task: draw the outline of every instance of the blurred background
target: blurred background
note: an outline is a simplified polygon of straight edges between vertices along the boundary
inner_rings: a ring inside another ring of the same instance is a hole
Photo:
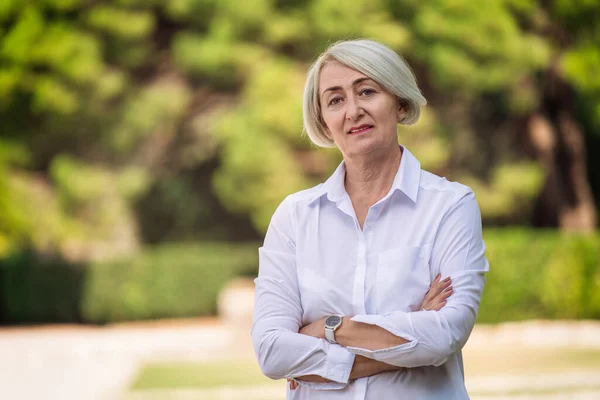
[[[365,37],[384,42],[408,60],[429,103],[418,125],[398,129],[399,138],[427,170],[471,186],[481,207],[490,269],[476,329],[465,351],[468,386],[474,398],[600,398],[600,235],[597,227],[600,189],[600,0],[489,0],[484,3],[465,0],[246,0],[0,0],[0,397],[14,399],[58,398],[193,399],[284,399],[284,383],[263,379],[252,357],[248,331],[252,307],[252,279],[257,273],[257,252],[273,211],[286,195],[326,180],[341,160],[338,150],[316,149],[302,134],[301,98],[306,70],[319,53],[336,40]]]

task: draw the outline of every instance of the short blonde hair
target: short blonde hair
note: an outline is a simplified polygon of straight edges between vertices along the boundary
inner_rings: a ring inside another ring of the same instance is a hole
[[[357,40],[341,41],[332,45],[318,57],[308,72],[303,95],[303,116],[304,130],[314,144],[323,147],[335,147],[334,141],[327,134],[327,128],[322,118],[319,97],[319,83],[320,71],[327,62],[336,61],[348,67],[358,71],[377,82],[386,90],[397,97],[407,112],[405,118],[398,123],[406,125],[411,125],[417,122],[420,116],[420,107],[428,103],[419,90],[415,77],[405,60],[387,46],[374,41],[361,39]]]

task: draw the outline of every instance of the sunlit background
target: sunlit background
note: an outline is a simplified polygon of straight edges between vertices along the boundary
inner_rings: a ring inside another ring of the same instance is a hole
[[[600,398],[600,235],[597,230],[600,191],[600,1],[594,0],[401,0],[0,0],[0,399],[284,399],[286,384],[263,378],[253,358],[249,337],[253,283],[257,270],[257,251],[274,209],[286,195],[324,181],[341,160],[338,150],[316,149],[302,134],[301,98],[306,70],[317,55],[335,40],[364,37],[384,42],[408,60],[429,103],[417,125],[399,129],[399,138],[427,170],[471,186],[481,207],[490,269],[476,328],[465,350],[467,384],[473,399],[525,399]]]

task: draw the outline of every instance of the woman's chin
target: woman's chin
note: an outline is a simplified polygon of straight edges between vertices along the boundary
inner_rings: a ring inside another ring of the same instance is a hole
[[[384,144],[379,141],[373,140],[373,138],[368,138],[371,140],[361,140],[353,141],[353,143],[347,143],[346,148],[344,154],[347,157],[352,157],[372,155],[381,152],[385,148]]]

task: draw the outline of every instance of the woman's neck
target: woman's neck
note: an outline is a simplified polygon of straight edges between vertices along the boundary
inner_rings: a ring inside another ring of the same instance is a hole
[[[400,148],[397,144],[390,151],[366,157],[355,157],[345,160],[346,173],[345,180],[345,187],[347,192],[353,203],[357,203],[369,207],[374,204],[386,195],[389,191],[392,185],[400,164],[402,153]]]

